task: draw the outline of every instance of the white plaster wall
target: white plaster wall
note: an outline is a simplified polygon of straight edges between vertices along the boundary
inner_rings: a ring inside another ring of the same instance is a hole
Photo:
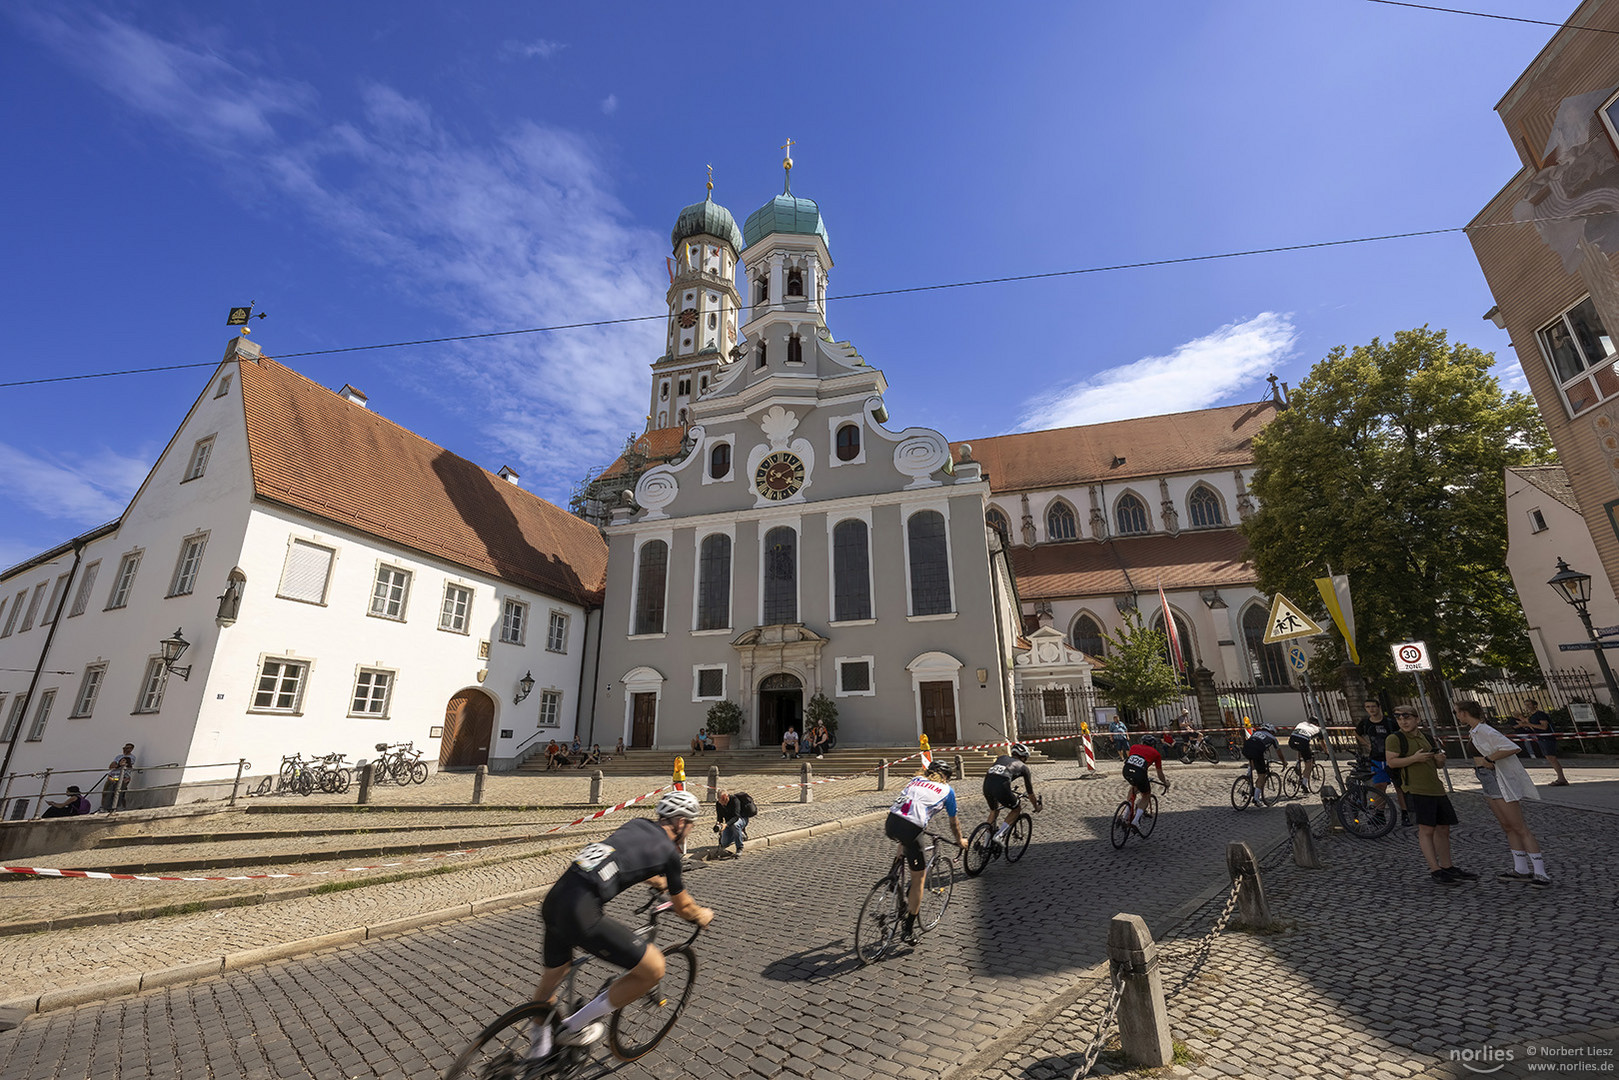
[[[1619,625],[1619,601],[1606,577],[1584,516],[1508,470],[1506,480],[1507,566],[1530,629],[1529,635],[1543,670],[1587,670],[1600,687],[1602,677],[1592,650],[1562,652],[1558,644],[1588,642],[1588,637],[1573,607],[1565,602],[1547,583],[1557,571],[1557,558],[1562,557],[1572,568],[1592,575],[1590,612],[1595,628]],[[1540,509],[1548,529],[1533,533],[1528,511]],[[1619,664],[1619,650],[1608,650],[1609,665]]]

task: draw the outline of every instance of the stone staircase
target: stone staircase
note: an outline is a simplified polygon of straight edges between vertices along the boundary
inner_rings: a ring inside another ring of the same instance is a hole
[[[839,747],[819,760],[812,756],[794,760],[784,759],[778,749],[747,748],[698,754],[670,749],[631,749],[598,766],[605,776],[669,774],[676,756],[684,756],[688,783],[702,783],[710,767],[717,767],[721,777],[761,774],[797,775],[803,761],[811,764],[816,777],[846,776],[875,770],[880,762],[909,758],[893,768],[914,770],[920,767],[915,746]],[[983,750],[960,751],[966,776],[981,776],[997,755]],[[515,771],[520,774],[545,774],[544,756],[528,760]],[[1053,761],[1038,750],[1031,753],[1031,766]],[[949,759],[957,754],[953,747],[934,750]],[[571,766],[564,774],[578,774]],[[587,774],[597,767],[582,770]]]

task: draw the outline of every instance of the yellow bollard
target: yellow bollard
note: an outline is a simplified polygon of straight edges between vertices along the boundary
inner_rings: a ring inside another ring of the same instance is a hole
[[[686,773],[685,768],[685,762],[683,757],[678,756],[674,758],[672,781],[675,789],[681,791],[685,790]]]

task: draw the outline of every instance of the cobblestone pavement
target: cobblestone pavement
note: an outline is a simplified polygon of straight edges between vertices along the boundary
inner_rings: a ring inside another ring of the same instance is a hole
[[[1493,879],[1512,864],[1482,795],[1464,790],[1455,799],[1463,823],[1452,831],[1456,864],[1481,872],[1482,880],[1452,888],[1430,883],[1411,828],[1372,843],[1341,835],[1321,841],[1325,870],[1304,870],[1287,861],[1263,875],[1267,897],[1279,925],[1270,933],[1227,931],[1203,951],[1193,948],[1223,904],[1223,895],[1204,905],[1164,947],[1161,965],[1172,1030],[1184,1060],[1164,1073],[1175,1077],[1463,1077],[1475,1074],[1451,1055],[1472,1051],[1478,1071],[1504,1078],[1530,1075],[1529,1064],[1586,1064],[1580,1071],[1613,1076],[1619,1063],[1619,1029],[1612,991],[1619,972],[1613,941],[1614,906],[1619,890],[1619,843],[1609,816],[1549,805],[1529,807],[1528,818],[1546,854],[1555,885],[1546,891]],[[1055,1016],[1018,1033],[991,1064],[968,1074],[975,1080],[1067,1080],[1084,1058],[1105,1005],[1105,974],[1079,987]],[[1116,1052],[1104,1054],[1093,1075],[1129,1068]]]
[[[979,879],[957,879],[951,907],[938,931],[873,966],[860,969],[851,954],[852,928],[861,900],[892,854],[876,822],[794,845],[750,851],[740,860],[694,864],[688,886],[722,915],[700,940],[702,979],[687,1015],[659,1051],[621,1074],[669,1077],[931,1077],[1079,985],[1086,971],[1102,958],[1107,921],[1118,909],[1136,910],[1155,928],[1169,920],[1178,905],[1223,876],[1224,843],[1234,837],[1264,845],[1285,833],[1280,810],[1233,813],[1227,802],[1231,768],[1177,769],[1167,811],[1151,840],[1115,853],[1103,833],[1120,793],[1117,779],[1051,781],[1073,767],[1044,766],[1047,802],[1027,857],[1015,866],[997,861]],[[424,1077],[445,1067],[462,1041],[505,1007],[525,997],[536,974],[537,912],[532,905],[240,970],[186,985],[39,1015],[0,1037],[0,1080],[79,1075],[102,1077]],[[129,942],[147,932],[149,923],[105,928]],[[963,814],[969,826],[981,813],[974,793]],[[892,795],[867,792],[863,803],[881,808]],[[814,804],[785,811],[794,815],[832,811]],[[380,894],[394,885],[318,899]],[[303,901],[273,906],[289,913]]]

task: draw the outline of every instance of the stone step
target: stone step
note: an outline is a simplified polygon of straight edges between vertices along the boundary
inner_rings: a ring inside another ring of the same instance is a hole
[[[916,749],[909,747],[840,747],[823,757],[783,758],[779,750],[754,748],[699,753],[683,752],[688,782],[701,782],[710,767],[718,767],[721,776],[764,774],[797,774],[801,762],[810,762],[817,775],[830,776],[850,775],[875,770],[880,761],[895,762],[902,758],[908,759],[895,768],[918,768]],[[677,751],[660,749],[632,749],[599,766],[605,776],[642,775],[660,775],[672,768]],[[965,775],[981,775],[997,755],[981,750],[961,750]],[[546,773],[542,760],[525,763],[516,772],[530,775]],[[1049,763],[1052,759],[1037,751],[1030,758],[1031,764]],[[955,757],[957,750],[947,747],[935,751],[947,758]],[[571,766],[557,772],[568,776],[580,771]],[[587,774],[598,766],[582,769]]]

